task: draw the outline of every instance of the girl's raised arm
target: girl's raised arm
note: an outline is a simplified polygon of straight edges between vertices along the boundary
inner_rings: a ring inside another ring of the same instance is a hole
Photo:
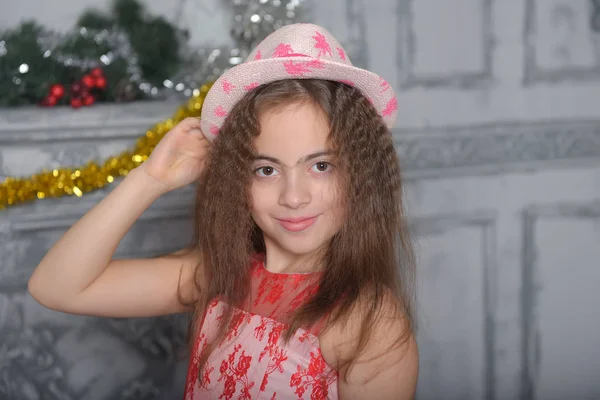
[[[44,257],[29,280],[28,289],[32,296],[43,305],[49,308],[69,313],[115,317],[132,317],[151,316],[186,311],[186,307],[178,300],[190,301],[194,299],[193,271],[201,260],[197,251],[172,257],[130,260],[113,260],[114,254],[121,240],[144,211],[162,194],[195,181],[200,177],[209,146],[208,140],[202,135],[198,118],[190,118],[183,121],[166,134],[145,163],[132,171],[117,187],[67,231],[54,245]]]

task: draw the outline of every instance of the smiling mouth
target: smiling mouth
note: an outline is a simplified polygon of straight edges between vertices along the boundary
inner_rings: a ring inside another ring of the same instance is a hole
[[[293,232],[300,232],[305,230],[312,226],[318,217],[317,215],[313,217],[306,217],[283,219],[277,219],[281,226],[288,231]]]

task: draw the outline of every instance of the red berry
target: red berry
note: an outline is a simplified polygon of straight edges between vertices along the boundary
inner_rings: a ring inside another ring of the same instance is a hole
[[[57,101],[57,98],[53,96],[50,95],[41,100],[40,104],[41,106],[50,107],[56,105]]]
[[[95,103],[95,99],[93,96],[89,95],[83,97],[83,103],[85,106],[89,106]]]
[[[104,76],[103,75],[103,70],[100,68],[96,67],[91,70],[90,75],[96,78]]]
[[[71,85],[71,92],[76,95],[79,94],[79,93],[82,89],[81,85],[79,83],[75,83]]]
[[[81,81],[84,86],[88,88],[93,88],[95,84],[95,80],[92,76],[88,75],[86,75],[82,77]]]
[[[105,89],[107,85],[107,81],[106,78],[102,77],[97,77],[95,80],[95,87],[101,89]]]
[[[71,105],[71,107],[76,108],[76,109],[81,107],[82,105],[82,100],[79,98],[72,98],[70,103]]]
[[[59,84],[55,84],[50,87],[50,95],[53,96],[58,99],[63,97],[65,92],[64,86]]]

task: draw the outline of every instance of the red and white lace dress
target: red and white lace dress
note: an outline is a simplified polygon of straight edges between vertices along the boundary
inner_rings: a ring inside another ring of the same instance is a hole
[[[323,359],[319,345],[318,328],[298,329],[288,344],[284,343],[282,334],[287,326],[285,322],[290,313],[306,301],[318,286],[318,273],[300,274],[279,274],[268,272],[261,261],[254,261],[251,267],[251,293],[244,309],[234,308],[232,327],[221,344],[213,350],[201,372],[202,379],[198,378],[199,366],[199,356],[208,339],[214,337],[224,309],[223,303],[215,300],[208,305],[190,361],[185,391],[185,400],[216,399],[337,399],[337,388],[338,374]]]

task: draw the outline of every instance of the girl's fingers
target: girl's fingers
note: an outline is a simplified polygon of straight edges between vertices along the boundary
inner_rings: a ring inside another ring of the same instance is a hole
[[[189,133],[194,134],[201,134],[203,133],[201,129],[198,127],[199,128],[193,127],[195,128],[190,128],[188,131]]]
[[[195,129],[190,129],[189,134],[194,136],[197,140],[202,141],[200,142],[209,141],[200,129],[193,128]]]
[[[200,124],[200,119],[195,117],[188,117],[181,121],[180,123],[185,130],[187,131],[193,129],[200,129],[201,123]]]

